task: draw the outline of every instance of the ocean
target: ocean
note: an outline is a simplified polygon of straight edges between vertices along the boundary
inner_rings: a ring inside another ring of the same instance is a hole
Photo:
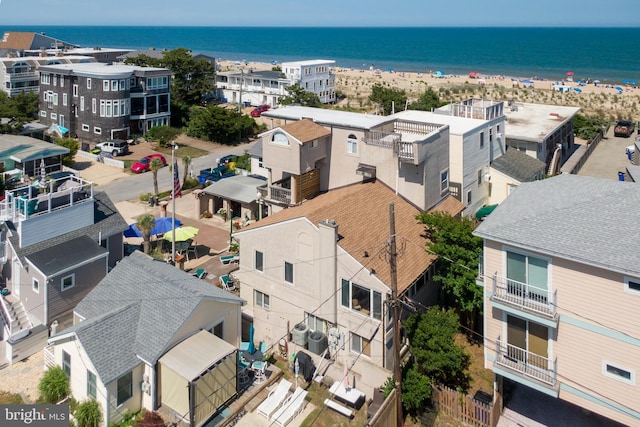
[[[597,79],[604,81],[640,80],[640,28],[356,28],[337,28],[205,27],[123,27],[91,26],[84,27],[40,26],[0,28],[0,32],[9,31],[37,31],[85,47],[112,47],[137,49],[186,47],[195,52],[235,61],[279,62],[309,59],[332,59],[340,67],[357,68],[420,72],[441,71],[447,74],[467,74],[474,71],[486,74],[558,80],[573,72],[575,79]]]

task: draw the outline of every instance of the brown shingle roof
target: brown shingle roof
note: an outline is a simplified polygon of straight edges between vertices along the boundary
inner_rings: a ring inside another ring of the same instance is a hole
[[[440,202],[434,207],[429,210],[431,212],[438,212],[447,213],[454,217],[458,215],[464,211],[465,206],[453,196],[450,195]]]
[[[336,189],[305,202],[301,205],[278,212],[248,227],[247,231],[253,229],[297,218],[307,217],[314,225],[326,219],[337,221],[340,238],[337,244],[346,251],[370,271],[374,270],[377,277],[390,287],[390,269],[385,245],[389,240],[390,225],[389,210],[389,203],[394,201],[395,221],[398,253],[397,266],[398,292],[403,292],[435,261],[436,257],[427,253],[425,249],[424,226],[415,219],[421,212],[382,183],[375,181]],[[369,256],[365,257],[365,250]]]
[[[32,48],[31,47],[35,33],[33,32],[5,32],[2,40],[0,40],[0,48],[15,49],[23,49],[27,50]]]
[[[311,141],[330,135],[331,132],[327,129],[317,124],[309,119],[304,119],[279,127],[303,143]]]

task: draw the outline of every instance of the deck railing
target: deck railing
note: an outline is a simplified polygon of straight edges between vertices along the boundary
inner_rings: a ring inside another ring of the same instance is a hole
[[[503,342],[499,337],[496,341],[496,364],[506,367],[523,375],[547,384],[551,386],[555,386],[557,378],[556,374],[557,370],[557,358],[553,361],[549,358]]]
[[[539,288],[531,285],[506,278],[494,274],[493,279],[493,299],[553,318],[556,316],[556,310],[557,290],[551,291],[547,289]]]

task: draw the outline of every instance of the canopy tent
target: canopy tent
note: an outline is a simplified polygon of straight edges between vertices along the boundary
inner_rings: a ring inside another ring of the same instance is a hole
[[[223,405],[236,395],[237,349],[230,344],[207,331],[202,330],[174,347],[159,359],[159,375],[161,404],[169,407],[178,414],[187,418],[190,425],[200,425],[212,415]]]
[[[492,213],[495,208],[498,207],[498,204],[484,206],[477,211],[475,215],[476,219],[480,220]]]
[[[158,218],[155,218],[155,225],[152,229],[150,233],[152,235],[156,235],[163,234],[171,230],[172,230],[172,218],[168,217],[162,217]],[[141,232],[135,224],[130,224],[128,229],[123,232],[124,237],[143,237]],[[181,221],[179,219],[175,219],[175,226],[178,227],[181,225]]]

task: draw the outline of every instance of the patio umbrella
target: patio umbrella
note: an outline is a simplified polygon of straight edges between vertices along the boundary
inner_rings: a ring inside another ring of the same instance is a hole
[[[582,89],[575,87],[577,88],[573,88],[574,92],[581,93],[582,91]]]
[[[253,322],[251,325],[250,323],[249,334],[249,343],[247,351],[249,354],[253,354],[257,351],[256,350],[254,342],[254,327]]]
[[[534,83],[533,81],[528,79],[523,79],[525,80],[520,80],[521,83],[529,84],[533,84]]]
[[[154,235],[163,234],[167,232],[172,230],[172,218],[166,217],[155,218],[155,225],[149,234]],[[142,237],[142,232],[138,229],[135,224],[128,225],[130,227],[123,232],[124,237]],[[180,226],[181,222],[179,219],[175,219],[176,226]]]
[[[570,71],[569,71],[565,74],[568,76],[573,76],[574,74],[574,72]]]
[[[444,76],[444,72],[440,71],[435,71],[434,75],[435,73],[435,75],[440,77]]]
[[[163,239],[168,241],[172,241],[172,233],[175,233],[175,238],[176,242],[183,242],[193,238],[197,235],[199,230],[197,228],[190,226],[186,226],[184,227],[180,227],[175,229],[175,231],[171,230],[164,234]]]
[[[45,163],[44,158],[41,159],[40,172],[40,179],[39,184],[41,188],[44,188],[46,185],[45,176],[46,178],[46,167]]]

